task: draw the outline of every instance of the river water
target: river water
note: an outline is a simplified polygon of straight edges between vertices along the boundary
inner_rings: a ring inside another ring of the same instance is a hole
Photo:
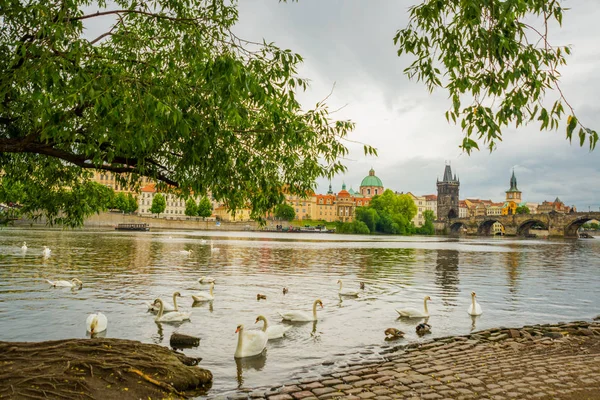
[[[600,240],[528,240],[497,238],[438,238],[242,232],[138,232],[34,230],[7,228],[0,230],[0,341],[34,341],[86,337],[85,321],[88,314],[99,310],[108,316],[107,337],[131,339],[168,346],[170,334],[175,331],[202,337],[199,348],[185,350],[186,355],[203,357],[201,365],[215,374],[210,396],[283,383],[291,379],[314,375],[338,365],[379,357],[390,346],[495,327],[589,319],[600,313]],[[318,323],[294,324],[285,338],[268,343],[265,356],[236,363],[233,356],[237,344],[236,326],[241,323],[253,329],[257,314],[264,314],[272,324],[281,322],[276,311],[300,309],[310,313],[314,299],[321,298],[325,308],[318,310]],[[156,324],[145,303],[157,297],[171,300],[173,291],[181,291],[180,308],[192,312],[191,321],[178,324]],[[429,305],[432,334],[422,339],[413,330],[421,320],[401,320],[394,309],[407,306],[421,308],[426,294],[433,298]],[[191,295],[209,288],[198,283],[199,276],[215,277],[214,301],[193,308]],[[83,290],[50,287],[43,279],[71,279],[75,276],[84,282]],[[484,314],[474,319],[467,315],[471,291],[476,291]],[[359,298],[339,300],[337,279],[343,279],[344,287],[362,291]],[[392,343],[384,341],[384,329],[392,326],[407,332],[405,338]],[[41,257],[44,244],[53,250],[49,258]],[[257,301],[256,294],[265,294],[268,299]],[[27,241],[28,251],[21,251],[22,242]],[[365,282],[365,290],[359,289],[359,282]],[[286,296],[282,292],[283,286],[290,289]],[[189,256],[181,250],[194,250]]]

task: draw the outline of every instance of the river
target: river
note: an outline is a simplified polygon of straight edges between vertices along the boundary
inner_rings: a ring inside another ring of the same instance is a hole
[[[293,378],[312,376],[334,366],[376,357],[389,346],[494,327],[589,319],[600,313],[600,240],[532,240],[501,238],[471,238],[364,236],[325,234],[229,232],[192,232],[172,231],[131,233],[104,231],[37,230],[6,228],[0,230],[0,341],[35,341],[86,337],[85,321],[88,314],[99,310],[108,316],[107,337],[131,339],[168,346],[169,338],[174,331],[201,337],[200,347],[184,351],[189,355],[202,357],[201,365],[215,374],[210,396],[283,383]],[[281,322],[276,311],[300,309],[310,313],[314,299],[321,298],[325,307],[318,310],[318,323],[293,325],[285,338],[269,342],[265,356],[236,363],[233,356],[237,342],[236,325],[254,328],[257,314],[264,314],[272,324]],[[145,303],[159,297],[170,301],[173,291],[181,291],[180,308],[192,312],[191,321],[178,324],[157,324]],[[420,339],[413,329],[421,320],[400,320],[395,309],[408,306],[422,308],[424,295],[432,297],[429,306],[432,334]],[[191,295],[210,288],[197,282],[202,275],[216,278],[214,301],[193,307]],[[51,288],[44,279],[70,279],[76,277],[83,281],[83,289]],[[467,315],[471,291],[475,291],[484,314],[474,319]],[[407,332],[405,339],[392,343],[384,341],[384,329],[392,326]],[[339,299],[337,280],[342,278],[345,288],[358,289],[361,297]],[[41,257],[44,244],[52,250],[49,258]],[[268,299],[257,301],[256,294],[265,294]],[[28,251],[21,251],[22,242],[27,241]],[[359,289],[359,282],[365,282],[365,290]],[[286,296],[282,292],[283,287],[290,289]],[[194,250],[188,256],[181,250]]]

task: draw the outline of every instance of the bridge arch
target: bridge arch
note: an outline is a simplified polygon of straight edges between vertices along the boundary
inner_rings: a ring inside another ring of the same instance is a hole
[[[567,237],[578,237],[578,230],[583,224],[597,218],[587,216],[582,216],[575,219],[565,226],[564,232],[564,236]]]
[[[497,223],[501,224],[504,229],[504,224],[498,219],[486,219],[479,225],[478,230],[478,235],[483,236],[490,236],[495,234],[493,231],[493,227],[495,223]]]
[[[467,227],[467,225],[465,223],[461,222],[455,222],[450,225],[450,233],[454,235],[458,235],[464,232],[466,233]]]
[[[520,224],[517,229],[517,235],[520,236],[525,236],[529,234],[529,230],[534,227],[538,226],[542,228],[543,229],[548,230],[548,224],[540,219],[533,218],[525,221]]]

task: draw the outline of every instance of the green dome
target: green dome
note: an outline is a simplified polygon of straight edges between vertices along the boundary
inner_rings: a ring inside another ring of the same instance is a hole
[[[363,187],[383,187],[382,181],[376,176],[375,176],[373,168],[369,171],[369,175],[365,177],[362,181],[360,186]]]

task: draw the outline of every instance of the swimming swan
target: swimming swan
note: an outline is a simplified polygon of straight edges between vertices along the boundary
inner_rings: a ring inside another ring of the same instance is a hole
[[[99,312],[96,314],[91,314],[87,317],[86,321],[86,325],[87,331],[93,334],[105,331],[107,328],[107,317],[103,313]]]
[[[210,301],[214,300],[213,290],[214,288],[214,283],[211,283],[210,289],[209,293],[203,292],[201,292],[196,295],[192,295],[194,302],[197,302]]]
[[[174,311],[163,315],[164,309],[164,305],[162,300],[158,298],[154,302],[159,304],[159,309],[158,314],[155,319],[156,322],[180,322],[186,320],[190,320],[191,313],[182,312],[178,311]]]
[[[169,312],[178,311],[178,308],[176,300],[177,297],[181,297],[181,294],[178,292],[174,292],[173,295],[173,305],[165,301],[163,301],[163,312]],[[148,305],[148,309],[149,311],[158,312],[160,307],[158,306],[156,301],[155,301],[151,303],[147,303]]]
[[[23,246],[22,244],[21,249],[23,251],[27,251],[28,248],[26,242],[23,242]]]
[[[476,293],[472,291],[471,295],[472,299],[472,304],[469,306],[468,313],[469,314],[473,316],[477,316],[482,314],[482,310],[481,306],[477,303],[476,298]]]
[[[44,258],[50,257],[51,253],[51,249],[46,246],[43,246],[43,249],[42,254]]]
[[[200,284],[204,284],[215,283],[215,279],[211,277],[201,276],[198,281]]]
[[[71,281],[67,281],[63,280],[53,281],[46,279],[46,282],[50,284],[51,286],[56,287],[77,287],[81,288],[83,285],[82,281],[77,278],[73,278]]]
[[[323,305],[322,300],[318,299],[313,302],[313,314],[312,316],[302,311],[298,311],[294,310],[294,311],[281,312],[279,313],[283,320],[300,322],[317,321],[317,314],[316,312],[318,303],[323,309]]]
[[[275,325],[268,325],[267,319],[263,315],[259,315],[256,319],[255,324],[262,320],[264,323],[262,331],[267,333],[269,340],[280,338],[284,336],[287,331],[291,329],[291,326]]]
[[[262,353],[266,346],[268,339],[267,333],[261,330],[244,331],[244,326],[241,324],[237,326],[236,333],[238,333],[238,341],[234,357],[239,358],[254,356]]]
[[[215,253],[220,251],[220,248],[216,247],[214,247],[212,239],[210,244],[211,252],[215,252]]]
[[[415,308],[411,308],[397,309],[396,310],[401,317],[416,318],[429,317],[429,314],[427,306],[427,301],[429,301],[432,299],[428,296],[424,296],[424,311],[422,312]]]
[[[342,289],[342,280],[340,279],[336,282],[339,283],[339,287],[338,294],[341,296],[357,297],[359,294],[359,293],[360,292],[349,289]]]
[[[183,255],[189,255],[193,254],[193,250],[180,250],[179,253]]]

